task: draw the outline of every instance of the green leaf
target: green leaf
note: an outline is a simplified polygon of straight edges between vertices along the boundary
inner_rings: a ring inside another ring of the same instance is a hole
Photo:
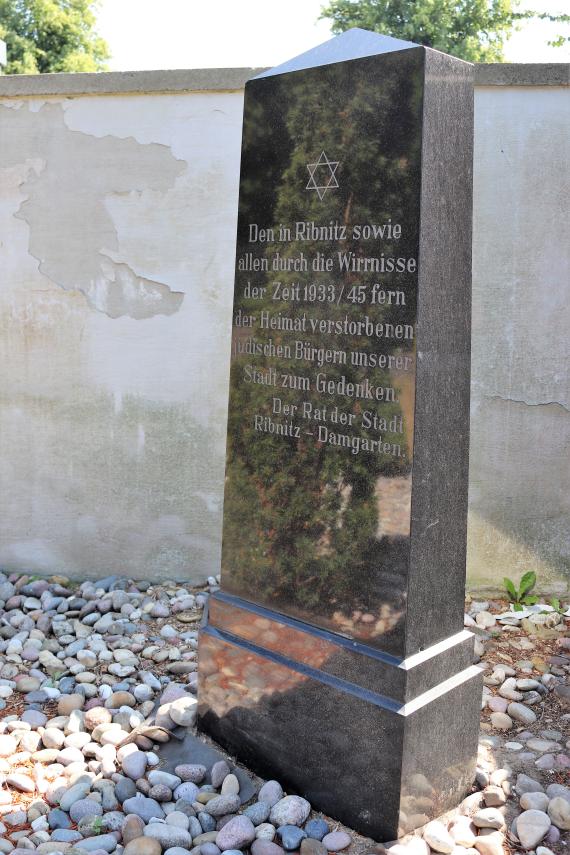
[[[518,597],[517,591],[511,579],[505,577],[503,581],[506,590],[509,596],[513,601],[517,601]]]
[[[514,611],[523,611],[523,607],[518,602],[514,604]]]
[[[559,599],[557,598],[552,598],[550,602],[550,604],[557,612],[561,611],[561,604]]]
[[[528,596],[523,598],[522,598],[521,602],[529,606],[534,605],[538,602],[539,598],[540,597],[534,596]]]
[[[523,575],[520,584],[520,594],[521,598],[525,594],[529,592],[535,586],[536,582],[536,573],[533,571],[529,571]]]

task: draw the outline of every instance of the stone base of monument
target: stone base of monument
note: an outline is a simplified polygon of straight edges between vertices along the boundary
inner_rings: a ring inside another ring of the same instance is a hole
[[[199,670],[199,726],[240,760],[265,777],[276,777],[285,785],[309,799],[314,807],[377,840],[392,840],[420,826],[457,804],[470,788],[474,779],[482,685],[482,670],[473,664],[473,636],[465,630],[404,660],[220,592],[211,598],[208,622],[201,631]]]

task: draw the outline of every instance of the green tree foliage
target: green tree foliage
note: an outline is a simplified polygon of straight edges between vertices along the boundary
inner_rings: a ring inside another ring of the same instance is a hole
[[[380,32],[398,38],[422,44],[472,62],[493,62],[502,61],[504,44],[521,21],[534,19],[569,24],[570,15],[555,15],[519,9],[518,0],[332,0],[323,8],[320,18],[331,19],[333,33],[338,34],[354,27]],[[562,35],[548,44],[560,46],[570,39],[568,35]]]
[[[0,36],[7,44],[8,63],[4,71],[8,74],[30,74],[54,72],[91,72],[105,70],[105,61],[109,56],[108,44],[94,32],[96,3],[89,0],[0,0]]]

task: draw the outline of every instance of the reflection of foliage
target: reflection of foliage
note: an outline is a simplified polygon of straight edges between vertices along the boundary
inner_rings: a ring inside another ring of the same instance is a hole
[[[238,274],[234,309],[259,316],[261,311],[299,317],[305,312],[313,318],[358,320],[366,314],[375,322],[413,323],[415,318],[415,276],[396,274],[315,273],[311,270],[295,273],[272,273],[270,264],[277,250],[282,258],[298,258],[300,250],[309,261],[320,251],[329,257],[339,250],[370,256],[391,255],[417,257],[423,54],[419,51],[340,64],[252,83],[246,102],[237,257],[252,251],[269,262],[269,273]],[[384,441],[399,443],[405,456],[399,457],[368,451],[356,453],[316,441],[317,423],[295,416],[293,422],[301,427],[300,439],[279,437],[254,430],[254,413],[285,422],[289,417],[272,415],[272,397],[295,406],[304,401],[358,417],[352,429],[326,422],[329,429],[371,439],[378,435],[361,427],[360,414],[367,408],[388,419],[403,415],[398,402],[381,403],[351,399],[309,391],[281,389],[243,382],[245,363],[312,378],[321,370],[329,379],[360,383],[367,377],[374,386],[397,387],[399,381],[387,371],[344,364],[328,364],[319,369],[315,362],[234,355],[232,363],[223,559],[224,586],[250,598],[302,612],[316,608],[332,610],[341,599],[373,607],[370,600],[389,559],[377,542],[378,513],[374,493],[378,475],[407,475],[410,467],[409,435],[383,433]],[[271,246],[247,244],[247,225],[254,222],[265,228],[311,220],[322,226],[332,221],[346,225],[387,222],[402,223],[402,238],[390,241],[275,242]],[[350,285],[379,283],[406,294],[406,307],[272,301],[270,283],[276,278],[285,283]],[[255,328],[234,330],[234,344],[252,335],[259,342],[290,345],[296,337],[319,348],[376,353],[412,353],[411,342],[304,332],[298,334]],[[339,162],[339,189],[320,198],[307,190],[307,165],[323,150]],[[245,299],[242,290],[247,281],[268,288],[264,300]],[[403,596],[405,567],[389,567],[400,576],[400,585],[391,593],[395,602]]]

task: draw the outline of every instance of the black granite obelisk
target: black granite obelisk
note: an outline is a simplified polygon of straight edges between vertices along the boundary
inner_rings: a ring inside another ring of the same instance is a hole
[[[199,725],[246,763],[305,795],[316,807],[377,839],[392,839],[446,810],[468,790],[474,774],[481,691],[480,670],[473,666],[473,637],[463,629],[468,468],[472,169],[472,66],[431,49],[354,29],[246,84],[235,281],[221,591],[212,597],[199,645]]]

